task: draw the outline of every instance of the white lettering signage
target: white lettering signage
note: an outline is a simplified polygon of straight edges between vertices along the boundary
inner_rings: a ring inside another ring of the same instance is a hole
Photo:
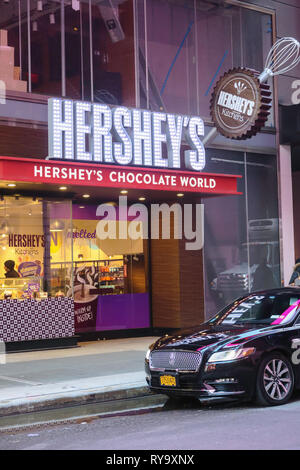
[[[202,171],[205,166],[205,149],[200,137],[204,135],[204,124],[202,119],[196,116],[192,117],[145,110],[133,109],[122,106],[111,108],[105,104],[81,102],[57,98],[51,98],[48,102],[48,120],[49,158],[105,163],[121,165],[131,165],[164,168],[181,169],[180,152],[183,138],[190,148],[184,151],[184,157],[185,167],[190,170]],[[164,153],[164,144],[166,149]]]

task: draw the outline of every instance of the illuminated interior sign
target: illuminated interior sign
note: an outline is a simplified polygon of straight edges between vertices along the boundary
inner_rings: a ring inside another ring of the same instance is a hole
[[[181,169],[181,148],[183,141],[189,149],[183,151],[185,167],[190,170],[201,171],[205,166],[205,149],[200,137],[204,135],[204,123],[200,117],[169,114],[161,112],[152,112],[147,110],[131,109],[122,106],[111,108],[105,104],[82,102],[56,98],[51,98],[48,102],[48,119],[49,157],[57,159],[74,160],[123,165],[131,165],[164,168]]]

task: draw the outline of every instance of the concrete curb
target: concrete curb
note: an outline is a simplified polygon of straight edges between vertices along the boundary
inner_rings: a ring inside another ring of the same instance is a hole
[[[145,386],[138,386],[134,387],[100,391],[95,390],[82,394],[77,391],[64,396],[60,395],[54,395],[49,398],[41,397],[37,397],[27,403],[23,400],[18,403],[0,403],[0,432],[47,424],[54,424],[86,418],[101,417],[113,415],[120,413],[131,412],[153,408],[161,406],[165,403],[167,397],[163,395],[158,395],[153,393]]]
[[[103,390],[91,390],[86,393],[83,393],[79,391],[73,392],[69,392],[63,395],[61,394],[55,394],[50,397],[40,396],[42,397],[32,397],[19,400],[12,400],[7,403],[0,402],[0,417],[8,416],[17,414],[34,412],[39,411],[46,411],[66,407],[84,405],[95,403],[109,402],[115,400],[120,400],[136,398],[147,397],[154,395],[146,386],[135,386],[128,388],[109,389],[109,387]]]

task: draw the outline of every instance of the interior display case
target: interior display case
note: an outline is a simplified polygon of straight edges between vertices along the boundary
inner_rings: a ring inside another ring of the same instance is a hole
[[[42,288],[41,277],[32,277],[24,278],[18,277],[20,278],[0,278],[0,300],[7,299],[36,299],[47,298],[47,293],[43,292]]]

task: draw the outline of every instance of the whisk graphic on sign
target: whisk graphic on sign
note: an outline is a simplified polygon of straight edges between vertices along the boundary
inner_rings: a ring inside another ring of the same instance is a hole
[[[263,83],[271,76],[283,74],[287,72],[297,66],[300,61],[300,43],[296,39],[289,37],[283,37],[275,42],[269,52],[265,63],[265,67],[262,73],[258,77],[260,82]]]
[[[300,61],[300,43],[295,38],[289,37],[283,37],[275,42],[271,48],[266,59],[264,70],[257,77],[260,84],[266,83],[269,77],[271,77],[286,73],[298,65]],[[212,128],[204,138],[202,142],[206,144],[214,138],[217,132],[217,128]],[[237,88],[238,84],[234,87]]]

